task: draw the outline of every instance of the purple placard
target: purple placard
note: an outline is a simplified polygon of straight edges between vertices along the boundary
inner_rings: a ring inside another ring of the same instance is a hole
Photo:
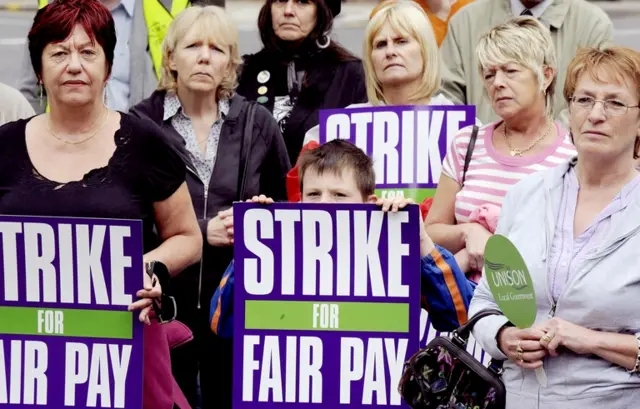
[[[453,137],[461,128],[475,124],[475,106],[458,105],[428,106],[384,106],[323,110],[319,112],[320,144],[337,138],[349,140],[374,158],[377,189],[432,189],[437,186],[444,157]]]
[[[143,375],[143,324],[137,320],[138,312],[127,312],[128,305],[137,298],[135,294],[143,285],[142,221],[102,219],[0,216],[0,333],[0,407],[9,409],[46,408],[117,408],[138,409],[142,407]]]
[[[396,214],[383,213],[375,205],[281,203],[267,206],[249,203],[235,203],[234,207],[235,253],[233,409],[276,408],[368,408],[396,406],[408,407],[396,391],[404,363],[418,348],[420,316],[419,208],[414,205]],[[371,281],[364,281],[362,277],[371,277]]]

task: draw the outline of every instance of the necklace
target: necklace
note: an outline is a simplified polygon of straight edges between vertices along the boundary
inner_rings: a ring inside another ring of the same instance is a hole
[[[51,127],[51,122],[49,116],[47,123],[47,131],[53,136],[60,141],[64,143],[72,145],[76,145],[81,144],[91,139],[97,135],[102,129],[107,121],[109,110],[105,109],[102,122],[98,128],[94,133],[87,137],[78,141],[71,141],[67,139],[61,137],[54,133]]]
[[[507,127],[505,122],[503,130],[504,132],[504,138],[509,149],[511,157],[516,156],[522,157],[524,153],[530,150],[540,142],[548,136],[552,128],[553,122],[551,122],[548,127],[545,133],[540,136],[531,144],[527,147],[523,149],[517,149],[512,146],[507,135]]]

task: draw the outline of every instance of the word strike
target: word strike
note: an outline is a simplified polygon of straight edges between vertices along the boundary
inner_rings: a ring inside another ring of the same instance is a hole
[[[50,224],[32,222],[0,222],[1,250],[4,272],[3,285],[4,289],[3,300],[14,302],[23,301],[35,303],[45,302],[49,303],[90,304],[94,295],[95,303],[101,305],[126,306],[132,303],[132,295],[125,293],[125,269],[132,267],[131,257],[124,255],[124,239],[131,236],[131,228],[124,226],[92,226],[80,224],[73,226],[69,224],[59,224],[56,232]],[[108,291],[101,260],[104,254],[110,258],[110,291]],[[18,265],[23,265],[25,269],[24,283],[19,283]],[[19,254],[24,254],[24,260],[19,261]]]
[[[443,159],[446,152],[441,152],[439,145],[443,128],[450,132],[444,136],[447,140],[447,146],[462,122],[466,121],[466,114],[460,111],[422,110],[407,110],[399,114],[392,111],[360,112],[334,114],[328,117],[326,123],[326,142],[337,138],[349,140],[373,157],[377,185],[400,184],[420,184],[437,183],[440,177]]]
[[[244,215],[244,244],[247,250],[255,256],[244,258],[244,285],[247,292],[253,295],[268,295],[274,291],[276,274],[280,279],[281,289],[277,292],[282,295],[294,295],[296,291],[296,279],[302,280],[302,295],[344,296],[409,297],[409,288],[402,280],[402,268],[386,268],[384,274],[378,248],[384,224],[389,236],[386,266],[402,266],[402,258],[409,255],[409,245],[401,241],[402,225],[408,223],[409,214],[405,211],[386,215],[381,211],[370,212],[365,210],[338,211],[334,214],[321,210],[278,209],[272,212],[267,209],[249,209]],[[263,240],[273,241],[274,237],[280,239],[282,264],[276,272],[273,250]],[[302,258],[302,277],[296,276],[296,257]],[[291,250],[297,241],[302,243],[302,252],[298,254]],[[301,230],[295,227],[301,222]],[[335,259],[330,253],[335,250]]]

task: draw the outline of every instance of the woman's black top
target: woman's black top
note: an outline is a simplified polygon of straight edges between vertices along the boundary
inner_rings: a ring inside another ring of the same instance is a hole
[[[303,144],[304,137],[307,131],[319,123],[319,110],[341,108],[356,103],[362,103],[367,101],[365,78],[362,62],[354,57],[345,61],[334,49],[329,49],[311,52],[298,56],[289,56],[284,53],[276,53],[264,49],[255,54],[244,56],[244,63],[237,92],[249,100],[256,101],[269,110],[278,122],[292,165],[296,163]],[[294,67],[295,76],[289,71]]]
[[[30,119],[15,121],[0,127],[0,214],[7,215],[75,217],[132,219],[143,221],[144,248],[146,253],[159,245],[154,229],[154,218],[153,203],[168,199],[185,180],[186,168],[181,158],[169,144],[159,127],[149,121],[145,121],[121,112],[120,129],[114,134],[116,149],[107,166],[89,171],[81,180],[62,184],[52,181],[41,175],[33,165],[28,154],[25,137],[25,128]],[[56,158],[52,156],[51,161],[56,162]]]

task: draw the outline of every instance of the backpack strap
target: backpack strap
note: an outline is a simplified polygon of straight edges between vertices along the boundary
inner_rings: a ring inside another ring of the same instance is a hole
[[[242,141],[241,156],[239,170],[238,186],[237,190],[239,202],[245,200],[245,194],[247,173],[253,139],[253,129],[256,107],[256,103],[252,102],[249,102],[248,107],[247,114],[245,122],[245,126],[242,137]]]

